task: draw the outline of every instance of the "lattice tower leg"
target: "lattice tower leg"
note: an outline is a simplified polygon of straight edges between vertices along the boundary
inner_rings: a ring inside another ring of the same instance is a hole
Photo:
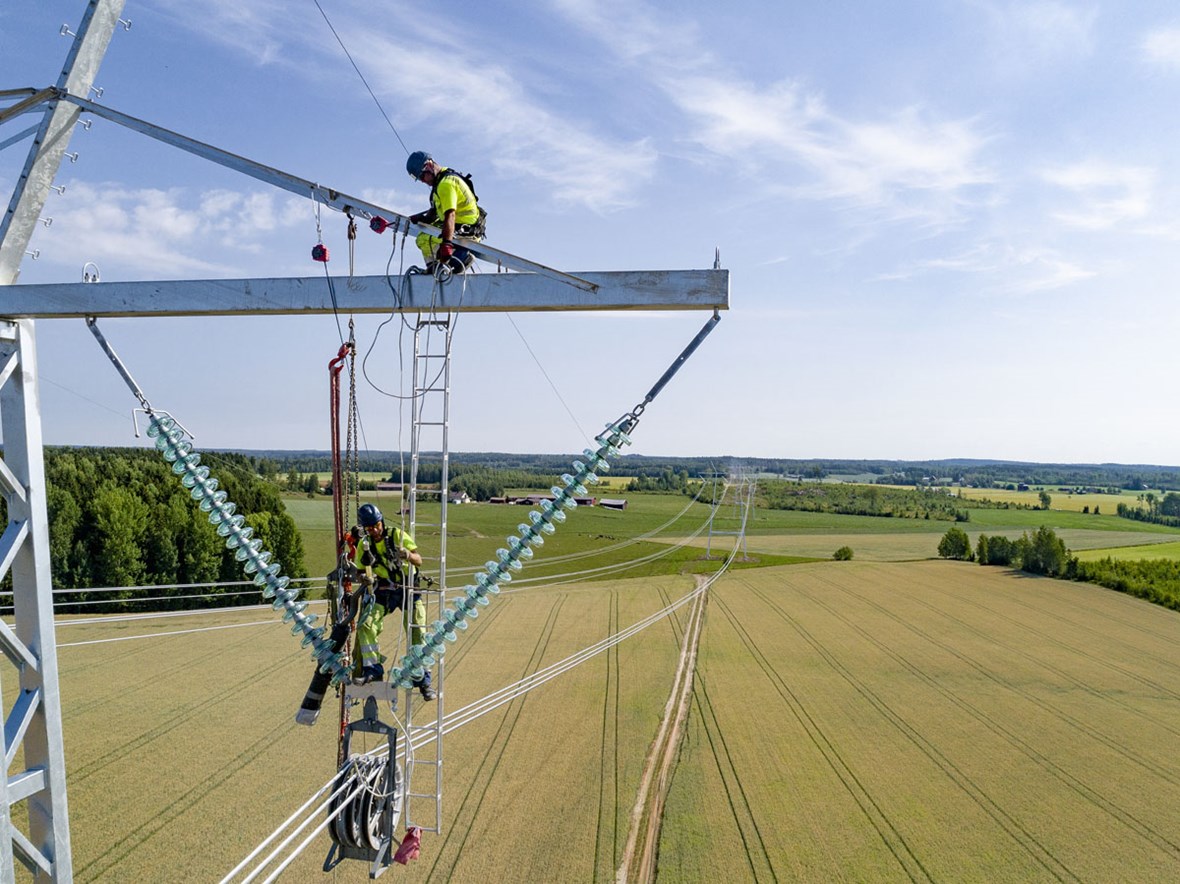
[[[7,524],[0,538],[0,578],[11,573],[14,598],[13,626],[0,622],[0,649],[17,670],[19,679],[0,678],[5,699],[4,752],[6,777],[0,777],[0,881],[15,880],[14,859],[19,859],[41,881],[72,882],[72,865],[66,794],[66,778],[53,616],[46,493],[33,321],[0,321],[0,429],[3,435],[3,459],[0,463],[0,485],[7,507]],[[28,835],[13,824],[12,807],[22,801],[27,803]],[[12,772],[10,766],[23,749],[23,770]]]

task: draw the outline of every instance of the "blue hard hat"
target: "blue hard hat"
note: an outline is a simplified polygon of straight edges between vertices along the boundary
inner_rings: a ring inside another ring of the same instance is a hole
[[[409,175],[416,179],[420,179],[422,173],[427,162],[432,159],[430,155],[423,151],[415,151],[407,158],[406,168]]]
[[[358,511],[358,517],[361,527],[375,527],[378,523],[383,521],[383,516],[380,510],[374,504],[363,504]]]

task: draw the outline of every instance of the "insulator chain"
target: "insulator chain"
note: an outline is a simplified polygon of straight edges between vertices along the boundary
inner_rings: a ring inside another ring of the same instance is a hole
[[[583,483],[598,484],[597,473],[610,470],[607,458],[617,456],[621,446],[631,444],[621,421],[609,425],[596,439],[600,446],[597,450],[586,449],[583,453],[589,462],[573,461],[574,474],[562,474],[562,485],[551,487],[554,500],[544,500],[528,514],[529,522],[518,526],[519,536],[511,535],[507,538],[507,547],[496,550],[497,560],[487,562],[484,571],[476,575],[474,584],[465,587],[463,596],[446,609],[441,619],[431,624],[431,631],[421,644],[412,645],[409,653],[401,658],[401,667],[391,673],[390,680],[400,687],[409,688],[424,676],[426,669],[445,653],[446,644],[457,640],[457,633],[467,628],[467,620],[477,618],[479,608],[490,604],[489,596],[500,594],[499,584],[512,581],[510,572],[522,570],[522,561],[534,558],[533,548],[544,545],[544,536],[555,534],[556,525],[566,521],[566,511],[577,508],[575,497],[589,494]]]

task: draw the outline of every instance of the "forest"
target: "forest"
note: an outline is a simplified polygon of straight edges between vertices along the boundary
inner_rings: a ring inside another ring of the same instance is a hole
[[[881,486],[825,483],[805,483],[768,480],[760,483],[759,492],[769,508],[870,516],[958,521],[969,521],[968,509],[960,507],[959,499],[941,491],[889,488]]]
[[[154,449],[70,448],[45,448],[51,563],[55,588],[76,589],[200,583],[244,580],[242,570],[202,511]],[[290,577],[306,577],[301,538],[291,517],[286,513],[276,487],[256,475],[257,462],[244,455],[220,453],[204,457],[230,498]],[[87,600],[88,593],[58,595],[59,603]],[[255,595],[227,597],[226,603],[258,603]],[[177,599],[173,607],[195,607],[204,602]],[[162,595],[190,595],[192,590],[175,590]],[[112,597],[130,597],[130,591]],[[209,594],[231,591],[212,589]]]

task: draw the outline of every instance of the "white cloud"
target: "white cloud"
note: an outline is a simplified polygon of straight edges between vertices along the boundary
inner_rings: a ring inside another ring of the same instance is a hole
[[[257,65],[283,64],[294,65],[298,63],[284,50],[282,30],[289,25],[290,5],[280,0],[250,0],[249,4],[236,0],[206,0],[200,3],[192,3],[187,0],[148,0],[148,5],[155,7],[182,26],[201,35],[203,39],[208,39],[234,49]]]
[[[920,261],[893,273],[877,277],[882,280],[903,282],[918,276],[939,272],[963,274],[979,278],[984,289],[1010,294],[1028,294],[1059,289],[1098,275],[1098,271],[1081,266],[1053,249],[1027,246],[1015,246],[997,240],[973,246],[958,253]]]
[[[806,172],[807,185],[791,188],[792,195],[851,201],[888,218],[915,218],[938,223],[953,222],[968,188],[992,183],[993,177],[978,157],[988,140],[971,120],[941,119],[921,107],[900,107],[875,119],[851,119],[830,108],[821,93],[809,92],[796,81],[782,81],[763,86],[741,80],[730,74],[704,49],[694,27],[663,27],[667,16],[637,4],[592,4],[583,0],[556,0],[557,8],[659,87],[689,117],[692,137],[717,154],[746,160],[762,173],[758,187],[786,190],[784,182],[794,177],[783,164],[792,164]]]
[[[1148,62],[1171,71],[1180,71],[1180,27],[1165,27],[1150,32],[1142,39],[1141,48],[1144,57]]]
[[[418,121],[429,120],[436,128],[476,140],[505,175],[528,175],[547,183],[556,201],[582,204],[602,213],[631,204],[635,182],[651,176],[657,155],[647,141],[611,141],[582,123],[576,106],[554,109],[531,97],[530,89],[511,68],[502,51],[473,44],[461,29],[435,26],[416,11],[393,10],[375,24],[368,11],[355,14],[349,9],[331,8],[329,12],[333,26],[398,128],[410,128]],[[305,76],[346,78],[349,88],[360,85],[334,37],[313,7],[306,28],[290,30],[288,5],[273,0],[259,0],[245,5],[235,0],[219,0],[195,5],[174,0],[156,0],[183,25],[261,63],[280,63]],[[462,57],[462,64],[447,64],[445,78],[434,76],[443,59]],[[379,63],[380,59],[396,59],[396,64]]]
[[[1043,65],[1088,56],[1094,49],[1093,33],[1097,17],[1097,8],[1076,6],[1054,0],[993,2],[981,0],[976,5],[984,11],[990,20],[993,51],[999,61],[1002,73],[1012,73]]]
[[[226,273],[241,256],[258,252],[261,243],[273,230],[312,223],[310,201],[291,198],[276,202],[275,194],[218,190],[194,194],[184,189],[129,189],[113,184],[93,185],[80,182],[72,184],[55,210],[51,227],[37,231],[37,246],[44,260],[66,264],[94,261],[101,267],[120,266],[122,275],[136,274],[148,278],[166,278],[193,274],[208,276]]]
[[[1142,219],[1150,213],[1156,181],[1155,171],[1147,168],[1134,166],[1121,166],[1096,160],[1087,161],[1042,171],[1041,176],[1046,182],[1068,192],[1073,202],[1070,208],[1053,213],[1053,217],[1065,224],[1087,230],[1100,230],[1114,227],[1124,222]]]
[[[391,96],[405,114],[449,123],[455,133],[479,134],[499,171],[508,175],[526,170],[528,175],[548,183],[556,200],[581,203],[597,211],[608,211],[631,203],[635,180],[650,177],[657,155],[646,141],[622,142],[606,140],[572,119],[567,119],[530,98],[524,85],[505,66],[471,57],[463,66],[449,69],[445,89],[424,88],[419,78],[405,76],[404,70],[430,70],[438,64],[439,48],[431,45],[411,46],[397,43],[384,34],[371,32],[352,35],[352,42],[365,57],[396,57],[401,60],[397,70],[379,70],[371,81],[379,94]]]

